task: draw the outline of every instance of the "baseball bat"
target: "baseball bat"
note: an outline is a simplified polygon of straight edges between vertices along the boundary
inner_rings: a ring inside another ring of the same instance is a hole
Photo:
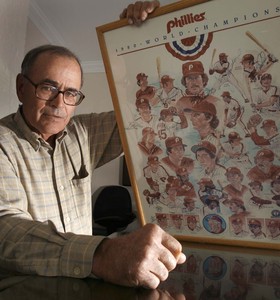
[[[254,42],[262,49],[266,52],[269,53],[269,52],[265,47],[252,33],[248,31],[246,31],[246,35]]]
[[[216,52],[216,48],[214,48],[212,54],[211,62],[210,65],[212,69],[213,66],[214,59]]]
[[[161,82],[161,64],[160,57],[157,57],[156,60],[156,65],[157,71],[159,82]]]

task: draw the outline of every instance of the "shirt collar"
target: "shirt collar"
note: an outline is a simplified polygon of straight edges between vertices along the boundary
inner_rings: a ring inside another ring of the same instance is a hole
[[[34,149],[36,151],[37,151],[42,147],[47,147],[49,148],[50,146],[40,135],[30,129],[30,128],[25,121],[22,115],[22,111],[21,106],[20,106],[15,115],[14,120],[16,123],[19,130]],[[62,132],[58,133],[57,138],[58,142],[61,142],[67,134],[67,128],[65,128]]]

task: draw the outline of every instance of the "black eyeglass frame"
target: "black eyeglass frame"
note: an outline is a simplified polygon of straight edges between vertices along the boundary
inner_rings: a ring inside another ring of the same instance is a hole
[[[39,99],[45,101],[51,101],[55,99],[59,94],[60,92],[63,96],[63,100],[66,105],[73,106],[77,106],[82,102],[85,97],[85,95],[80,91],[76,91],[80,97],[76,104],[72,104],[65,102],[64,92],[69,92],[69,90],[62,91],[60,90],[56,87],[52,85],[49,85],[53,88],[56,89],[57,93],[58,94],[54,95],[55,96],[49,99],[44,99],[38,96],[37,91],[38,86],[43,85],[43,83],[39,83],[37,84],[32,81],[27,75],[22,74],[23,77],[28,80],[29,83],[35,87],[35,96]]]

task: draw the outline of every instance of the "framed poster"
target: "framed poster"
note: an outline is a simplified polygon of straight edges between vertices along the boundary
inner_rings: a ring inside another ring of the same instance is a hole
[[[280,5],[278,0],[223,0],[201,1],[179,1],[160,8],[140,27],[126,25],[126,21],[122,20],[98,27],[97,32],[123,143],[130,177],[136,200],[141,223],[155,223],[180,240],[280,249],[280,137],[279,132],[280,96],[280,41],[277,34],[280,23]]]

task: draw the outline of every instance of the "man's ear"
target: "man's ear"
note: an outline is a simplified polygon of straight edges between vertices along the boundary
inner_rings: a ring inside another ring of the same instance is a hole
[[[16,90],[17,96],[20,102],[22,102],[24,90],[24,78],[22,74],[18,74],[16,78]]]

